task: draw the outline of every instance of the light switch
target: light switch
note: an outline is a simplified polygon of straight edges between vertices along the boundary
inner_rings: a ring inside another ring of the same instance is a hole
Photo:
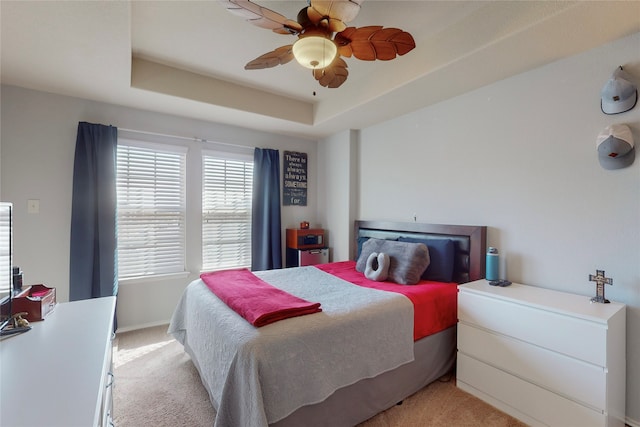
[[[30,214],[38,214],[39,212],[39,199],[29,199],[27,205],[27,212]]]

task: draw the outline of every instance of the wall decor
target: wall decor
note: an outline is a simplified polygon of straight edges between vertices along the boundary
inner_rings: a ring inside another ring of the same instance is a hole
[[[605,270],[596,270],[596,275],[589,274],[589,281],[596,282],[596,296],[589,300],[593,303],[610,303],[610,301],[605,298],[605,284],[613,285],[613,279],[605,277]]]
[[[596,143],[598,155],[598,159],[602,168],[610,170],[624,168],[629,166],[634,162],[635,156],[634,140],[631,129],[627,125],[621,124],[614,124],[606,127],[598,136]]]
[[[307,206],[307,153],[288,151],[284,151],[283,190],[283,206]]]
[[[623,69],[620,65],[614,72],[611,77],[604,86],[601,92],[601,108],[602,112],[609,115],[623,113],[634,108],[637,102],[637,88],[631,81],[630,77]]]

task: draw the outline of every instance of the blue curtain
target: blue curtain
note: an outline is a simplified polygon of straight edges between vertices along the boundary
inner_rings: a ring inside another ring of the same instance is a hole
[[[117,295],[117,290],[116,201],[116,171],[117,127],[80,122],[77,131],[73,177],[73,185],[70,254],[70,293],[69,297],[71,301]]]
[[[281,225],[280,196],[280,167],[278,150],[255,148],[254,155],[253,190],[252,209],[252,271],[276,269],[282,268]]]

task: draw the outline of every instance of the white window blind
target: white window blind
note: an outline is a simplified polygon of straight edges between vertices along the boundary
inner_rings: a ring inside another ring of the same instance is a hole
[[[12,231],[13,227],[12,222],[13,204],[6,202],[0,202],[0,299],[9,293],[12,288],[12,254],[13,250]],[[0,319],[4,319],[4,316],[0,315]]]
[[[118,252],[118,277],[123,279],[185,272],[185,193],[186,147],[150,143],[120,139],[118,143],[117,158],[117,220]]]
[[[251,218],[253,163],[253,156],[246,155],[205,151],[203,155],[203,189],[202,202],[203,222],[202,226],[203,256],[203,270],[214,270],[239,267],[251,267]]]

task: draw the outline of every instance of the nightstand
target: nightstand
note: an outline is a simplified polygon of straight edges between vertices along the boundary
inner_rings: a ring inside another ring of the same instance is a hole
[[[577,295],[514,283],[507,287],[493,287],[484,279],[458,286],[458,320],[457,386],[532,426],[624,426],[625,410],[626,332],[625,305],[618,303],[603,304],[590,302],[590,297]]]

